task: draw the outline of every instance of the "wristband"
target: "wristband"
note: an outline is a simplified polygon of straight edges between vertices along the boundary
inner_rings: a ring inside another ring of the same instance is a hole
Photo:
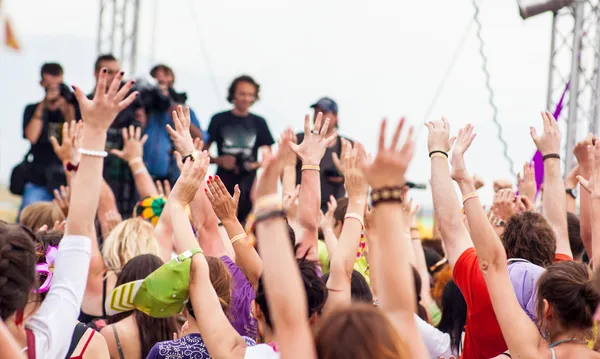
[[[236,242],[241,239],[247,238],[247,237],[246,233],[241,233],[231,238],[230,241],[232,245]]]
[[[285,218],[287,213],[283,210],[279,209],[274,209],[276,210],[272,210],[256,215],[253,225],[253,231],[254,231],[258,223],[271,219],[276,218]]]
[[[320,171],[320,166],[318,165],[303,165],[301,168],[302,171],[309,170],[313,170],[321,172]]]
[[[128,162],[128,163],[130,166],[137,163],[143,162],[143,159],[141,157],[137,157],[133,159]]]
[[[107,157],[108,153],[105,151],[101,151],[89,150],[81,148],[79,148],[78,151],[79,154],[92,157],[98,157],[103,158]]]
[[[397,187],[385,187],[378,189],[373,189],[371,192],[371,199],[373,207],[380,203],[385,202],[391,202],[402,203],[403,200],[402,195],[402,185]]]
[[[462,196],[463,205],[467,200],[478,197],[478,193],[476,192],[473,192],[466,194]]]
[[[543,161],[547,160],[548,159],[554,158],[556,159],[560,159],[560,155],[556,153],[552,153],[550,154],[544,155],[543,157]]]
[[[66,166],[66,171],[69,172],[77,172],[79,165],[80,164],[76,164],[76,165],[70,162],[67,162]]]
[[[142,173],[147,172],[147,169],[144,167],[140,168],[139,168],[132,173],[134,177],[135,176],[136,176]]]
[[[429,157],[432,158],[437,154],[439,156],[444,156],[447,160],[448,156],[447,152],[439,150],[434,150],[429,153]]]
[[[351,218],[356,220],[360,223],[362,228],[364,228],[364,224],[363,217],[357,213],[351,212],[346,214],[344,218],[344,219],[348,219]]]
[[[436,158],[437,157],[441,158],[448,159],[447,155],[446,155],[442,153],[437,152],[435,153],[430,154],[430,159]]]

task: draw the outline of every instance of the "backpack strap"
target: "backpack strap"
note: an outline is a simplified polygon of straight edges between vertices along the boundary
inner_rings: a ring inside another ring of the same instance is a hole
[[[84,324],[80,322],[78,322],[74,330],[69,348],[65,358],[68,359],[70,358],[78,345],[79,342],[87,330],[89,328]]]
[[[36,359],[35,336],[31,329],[26,328],[26,333],[27,351],[27,355],[28,359]]]

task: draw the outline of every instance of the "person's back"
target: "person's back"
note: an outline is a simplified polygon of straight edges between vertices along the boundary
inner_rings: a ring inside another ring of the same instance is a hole
[[[142,347],[138,324],[134,315],[130,315],[130,316],[116,323],[103,328],[101,332],[105,339],[109,349],[111,359],[144,359],[142,356]]]
[[[69,359],[105,359],[109,357],[109,353],[107,344],[103,336],[91,328],[87,328],[79,340],[71,354]]]

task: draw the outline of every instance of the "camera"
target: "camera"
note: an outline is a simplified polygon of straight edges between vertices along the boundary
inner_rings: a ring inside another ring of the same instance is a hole
[[[65,83],[61,83],[59,86],[60,96],[65,99],[67,103],[75,105],[77,104],[77,101],[75,95]]]
[[[179,93],[171,88],[168,89],[169,93],[168,95],[164,95],[156,79],[149,77],[141,77],[136,80],[136,84],[133,89],[138,91],[140,94],[140,98],[147,113],[160,112],[167,111],[173,103],[182,104],[187,101],[187,93]]]

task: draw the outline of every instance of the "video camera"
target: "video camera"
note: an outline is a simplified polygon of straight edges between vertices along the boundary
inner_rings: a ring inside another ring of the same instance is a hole
[[[163,93],[156,79],[149,77],[141,77],[136,80],[136,84],[132,90],[139,92],[140,98],[147,113],[160,112],[166,111],[174,104],[184,104],[187,100],[187,93],[178,93],[172,88],[168,88],[169,94],[168,96]]]

